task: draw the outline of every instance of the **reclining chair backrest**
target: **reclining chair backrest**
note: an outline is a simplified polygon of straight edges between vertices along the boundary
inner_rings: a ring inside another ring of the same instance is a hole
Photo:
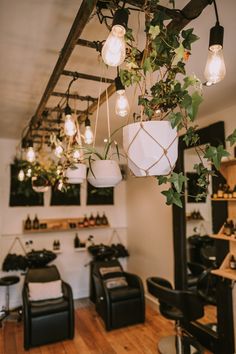
[[[26,283],[31,282],[48,282],[57,280],[61,279],[60,276],[59,272],[56,266],[55,265],[51,265],[53,266],[50,266],[42,268],[35,268],[29,269],[26,275],[25,281]]]
[[[179,314],[179,319],[184,319],[190,321],[192,321],[202,317],[204,313],[203,305],[201,300],[195,293],[188,291],[176,290],[172,289],[171,283],[162,278],[152,277],[147,279],[147,284],[149,292],[159,300],[161,313],[162,313],[164,317],[166,313],[170,313],[170,309],[171,307],[175,308],[180,311]]]

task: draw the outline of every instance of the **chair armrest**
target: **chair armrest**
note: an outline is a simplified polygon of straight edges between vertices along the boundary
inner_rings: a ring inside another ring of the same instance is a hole
[[[124,272],[124,274],[128,283],[129,286],[135,287],[139,288],[143,290],[143,285],[142,281],[140,277],[134,274],[126,272]]]
[[[63,295],[66,299],[70,299],[71,297],[73,300],[73,295],[71,287],[69,284],[63,281],[62,282],[62,291]]]

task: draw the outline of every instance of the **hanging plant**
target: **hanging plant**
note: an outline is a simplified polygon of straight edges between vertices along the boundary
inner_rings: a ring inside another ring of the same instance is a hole
[[[127,31],[126,38],[129,48],[126,60],[126,68],[120,71],[120,76],[124,86],[136,85],[140,92],[138,100],[141,114],[139,122],[131,123],[123,129],[124,147],[128,160],[129,167],[136,176],[155,175],[159,184],[170,183],[170,188],[162,192],[166,197],[167,204],[175,204],[182,207],[181,198],[184,194],[184,184],[187,179],[182,173],[174,173],[174,169],[177,158],[177,140],[176,132],[184,133],[184,141],[187,146],[194,147],[201,161],[193,167],[199,175],[198,184],[205,190],[195,198],[200,199],[206,196],[210,177],[213,173],[211,168],[204,166],[203,158],[207,158],[218,170],[222,156],[228,156],[228,152],[222,146],[214,147],[207,145],[203,148],[195,146],[199,139],[195,122],[199,106],[203,100],[202,95],[202,86],[200,80],[194,75],[188,76],[185,71],[185,65],[191,54],[191,46],[198,38],[191,29],[183,30],[179,32],[167,24],[169,19],[167,14],[158,10],[152,14],[145,12],[146,18],[145,24],[146,42],[144,50],[140,51],[135,45],[131,29]],[[235,134],[228,139],[234,142]],[[155,82],[151,86],[147,83],[151,81]],[[162,128],[166,126],[166,132]]]

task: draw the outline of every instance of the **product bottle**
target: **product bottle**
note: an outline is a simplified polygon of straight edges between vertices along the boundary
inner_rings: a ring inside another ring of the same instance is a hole
[[[83,220],[83,225],[84,227],[88,227],[89,225],[89,221],[86,215],[86,213]]]
[[[93,227],[94,225],[95,227],[95,219],[92,213],[91,214],[89,218],[89,226]]]
[[[222,184],[219,184],[219,187],[217,193],[217,197],[219,198],[223,198],[224,191],[223,190]]]
[[[236,186],[235,184],[232,195],[234,197],[232,198],[236,198]]]
[[[27,218],[24,225],[25,230],[30,230],[32,226],[31,220],[28,214],[27,217]]]
[[[236,269],[236,261],[233,255],[232,255],[229,262],[229,267],[232,269]]]
[[[80,246],[80,240],[77,233],[76,234],[74,240],[74,248],[79,248]]]
[[[36,214],[35,217],[33,221],[33,229],[39,229],[39,220]]]
[[[103,225],[108,225],[108,220],[106,214],[105,216],[105,212],[104,211],[101,219],[102,226]]]
[[[96,226],[100,226],[101,224],[101,218],[98,212],[97,215],[95,219],[95,222]]]
[[[224,228],[223,233],[227,236],[231,236],[231,225],[229,221],[227,220],[224,224]]]

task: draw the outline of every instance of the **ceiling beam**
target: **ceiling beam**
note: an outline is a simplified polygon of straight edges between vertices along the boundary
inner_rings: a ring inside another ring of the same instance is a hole
[[[61,92],[53,92],[52,91],[51,96],[62,97],[66,97],[67,99],[67,97],[71,99],[75,99],[83,101],[90,101],[94,102],[98,99],[90,96],[83,96],[76,94],[69,94],[68,96],[68,94],[64,92],[65,93]]]
[[[76,78],[88,80],[101,82],[106,83],[112,83],[115,81],[112,79],[106,78],[92,75],[81,73],[76,72],[67,70],[63,70],[62,75],[74,77]]]
[[[45,107],[45,111],[50,112],[61,112],[63,111],[61,107],[57,107],[58,106],[54,107]],[[79,114],[83,113],[83,111],[81,110],[75,110],[71,108],[72,113]],[[53,119],[47,119],[47,116],[46,119],[42,119],[46,122],[49,122],[58,121],[57,119],[51,120]]]
[[[61,74],[65,67],[79,38],[89,19],[96,5],[97,0],[83,0],[72,26],[64,45],[60,53],[59,57],[52,73],[50,77],[47,85],[39,104],[33,117],[30,122],[30,125],[34,125],[37,121],[41,119],[41,116],[45,108],[46,104],[52,93],[59,79]],[[29,135],[29,130],[25,136]]]

